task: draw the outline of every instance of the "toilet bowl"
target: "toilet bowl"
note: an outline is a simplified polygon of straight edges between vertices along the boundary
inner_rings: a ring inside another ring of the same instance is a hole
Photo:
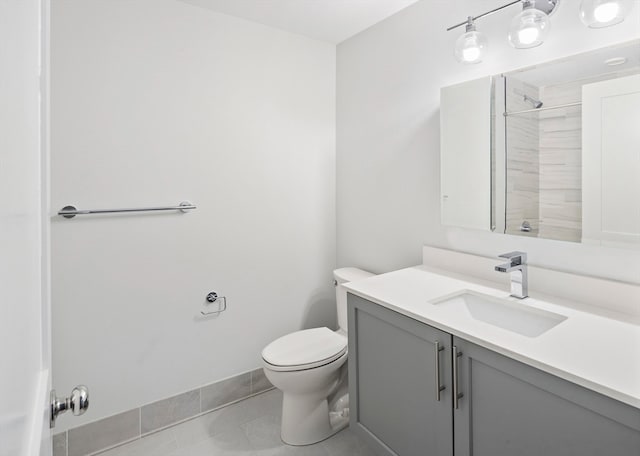
[[[288,334],[270,343],[262,352],[264,373],[274,386],[283,392],[281,439],[289,445],[309,445],[324,440],[347,426],[349,419],[347,379],[347,314],[346,291],[341,284],[374,275],[355,268],[343,268],[334,271],[339,329],[334,331],[324,327],[303,330]]]

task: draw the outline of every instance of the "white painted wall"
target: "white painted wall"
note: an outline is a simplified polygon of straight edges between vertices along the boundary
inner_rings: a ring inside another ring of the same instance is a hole
[[[479,21],[477,26],[489,36],[490,53],[484,63],[474,66],[459,65],[453,55],[454,43],[462,31],[446,32],[446,27],[502,4],[496,0],[423,0],[339,45],[337,53],[337,222],[338,264],[356,266],[379,272],[421,263],[421,244],[427,244],[485,255],[494,255],[515,249],[528,251],[531,264],[640,283],[640,254],[636,251],[588,246],[573,243],[536,239],[455,228],[445,228],[440,224],[439,179],[439,91],[441,87],[640,37],[640,2],[635,1],[630,17],[620,25],[605,29],[587,29],[578,18],[578,1],[563,1],[554,17],[549,38],[541,47],[529,50],[512,50],[506,39],[510,18],[518,12],[515,7]]]
[[[187,198],[199,207],[189,214],[155,214],[87,217],[68,220],[53,216],[54,385],[64,393],[78,383],[86,383],[91,391],[91,408],[82,418],[61,417],[56,432],[261,366],[260,352],[266,344],[283,334],[306,327],[336,324],[332,274],[335,261],[335,46],[228,16],[176,0],[56,0],[52,12],[52,209],[75,203],[80,209],[175,204]],[[218,318],[199,318],[206,293],[213,290],[228,297],[228,310]]]

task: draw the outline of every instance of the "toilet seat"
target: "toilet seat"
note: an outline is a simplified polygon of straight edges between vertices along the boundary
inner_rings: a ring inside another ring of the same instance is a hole
[[[265,347],[262,353],[263,360],[269,365],[269,369],[276,371],[295,371],[311,369],[328,364],[342,357],[347,351],[347,338],[325,327],[298,331],[281,337]]]

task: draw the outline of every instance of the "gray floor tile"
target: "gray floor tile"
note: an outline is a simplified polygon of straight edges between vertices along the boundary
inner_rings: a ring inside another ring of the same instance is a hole
[[[319,443],[313,445],[296,447],[287,445],[282,450],[278,455],[287,456],[328,456],[327,450]]]
[[[254,449],[257,456],[328,456],[326,448],[319,443],[314,445],[296,447],[288,445],[282,442],[280,435],[280,426],[281,422],[280,415],[266,415],[241,426]]]
[[[375,456],[375,453],[367,446],[366,446],[348,427],[330,438],[321,443],[329,454],[331,456]]]
[[[371,456],[375,455],[352,432],[347,429],[324,441],[310,446],[296,447],[284,444],[280,438],[282,394],[279,390],[272,390],[172,427],[109,451],[100,456]]]
[[[129,443],[101,453],[101,456],[169,456],[179,448],[174,434],[170,428],[144,437],[135,441]]]
[[[242,425],[241,427],[253,448],[259,451],[259,454],[277,454],[276,450],[280,450],[284,445],[280,437],[280,420],[278,416],[272,415],[265,415]]]
[[[231,406],[212,412],[172,427],[180,447],[195,443],[238,428],[239,425],[247,421],[247,407]]]
[[[253,450],[248,440],[239,427],[225,432],[178,449],[172,456],[253,456]]]

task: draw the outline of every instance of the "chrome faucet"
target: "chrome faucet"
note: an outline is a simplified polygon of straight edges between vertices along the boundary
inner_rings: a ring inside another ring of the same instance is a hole
[[[519,251],[515,251],[499,255],[499,258],[506,258],[510,262],[496,266],[495,267],[496,271],[504,273],[510,273],[511,279],[511,296],[521,299],[528,297],[528,285],[527,266],[526,262],[527,258],[527,254]]]

